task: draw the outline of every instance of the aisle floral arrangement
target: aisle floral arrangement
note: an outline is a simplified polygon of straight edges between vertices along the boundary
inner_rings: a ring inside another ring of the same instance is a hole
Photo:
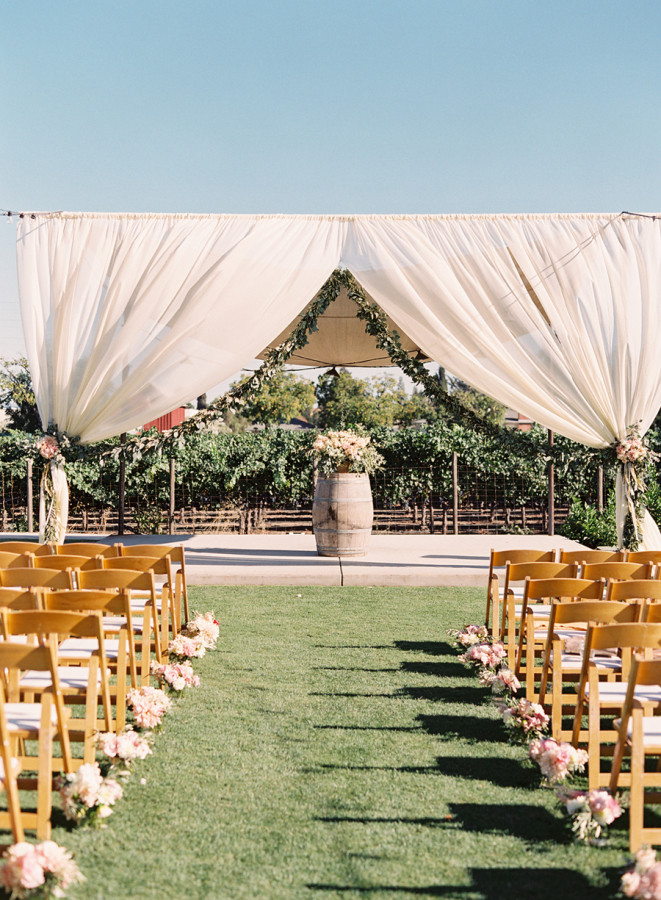
[[[636,853],[634,864],[621,878],[621,891],[624,896],[640,900],[661,900],[661,862],[656,862],[656,852],[650,848],[643,848]]]
[[[123,797],[123,789],[117,778],[129,778],[134,761],[144,759],[151,754],[155,731],[159,728],[172,702],[165,690],[148,685],[130,689],[127,694],[127,705],[132,712],[134,722],[118,733],[107,732],[97,734],[96,745],[101,759],[93,763],[83,763],[74,773],[61,775],[57,782],[65,817],[74,824],[100,828],[105,827],[115,804]],[[69,852],[51,840],[40,844],[16,843],[7,849],[0,864],[0,884],[12,900],[64,898],[69,887],[85,880]],[[169,692],[180,693],[186,686],[199,686],[200,680],[193,670],[191,659],[203,657],[207,651],[215,649],[219,634],[219,625],[213,612],[197,614],[168,645],[169,664],[152,664],[152,673]],[[40,450],[46,459],[53,459],[59,451],[55,440],[49,436],[42,438]]]
[[[62,800],[64,813],[67,819],[81,825],[86,825],[97,828],[105,827],[105,819],[112,815],[114,803],[123,797],[123,789],[115,779],[102,776],[99,762],[80,765],[74,774],[65,774],[60,777],[58,787]]]
[[[528,758],[539,766],[543,786],[556,787],[584,771],[588,761],[588,752],[547,736],[549,717],[542,706],[523,697],[515,696],[521,688],[518,678],[506,665],[506,650],[501,642],[494,640],[484,625],[468,625],[463,628],[449,631],[455,647],[461,651],[459,660],[476,671],[481,684],[491,689],[511,741],[528,745]],[[572,831],[578,840],[598,845],[604,844],[607,827],[621,815],[623,810],[622,800],[603,790],[585,791],[555,788],[558,799],[572,820]],[[654,900],[661,900],[661,889],[658,895],[649,895]],[[646,894],[630,894],[634,896],[648,898]],[[635,881],[635,872],[630,881]]]
[[[66,889],[85,880],[77,865],[68,851],[53,841],[45,841],[36,845],[25,842],[20,842],[13,845],[5,852],[0,870],[0,882],[12,900],[24,900],[24,898],[60,898],[65,896]]]
[[[573,820],[572,829],[578,840],[598,844],[604,842],[605,833],[608,826],[623,814],[623,809],[620,801],[605,790],[598,790],[586,791],[561,789],[557,793],[559,800]]]
[[[325,477],[339,471],[371,474],[383,465],[385,461],[383,457],[370,442],[369,435],[357,432],[343,431],[329,431],[318,435],[312,446],[311,452],[317,463],[319,473]]]

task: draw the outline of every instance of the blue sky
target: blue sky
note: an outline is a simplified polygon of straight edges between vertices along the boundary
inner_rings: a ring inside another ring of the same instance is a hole
[[[656,0],[552,0],[239,0],[107,2],[103,0],[34,0],[3,4],[0,13],[0,70],[2,125],[0,144],[0,208],[116,211],[412,213],[661,210],[661,77],[660,72],[661,4]],[[14,225],[0,219],[0,355],[22,351],[14,260]]]

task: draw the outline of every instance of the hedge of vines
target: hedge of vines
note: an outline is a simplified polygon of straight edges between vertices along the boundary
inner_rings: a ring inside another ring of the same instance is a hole
[[[380,427],[372,430],[372,440],[386,459],[385,469],[373,478],[374,499],[378,505],[395,506],[413,498],[419,500],[431,496],[452,502],[452,452],[458,453],[460,493],[468,503],[478,481],[489,479],[503,504],[511,506],[545,504],[547,497],[547,470],[550,457],[555,463],[556,503],[568,504],[574,499],[594,503],[597,491],[597,471],[603,461],[601,453],[556,436],[554,448],[550,451],[545,430],[535,427],[531,432],[503,431],[501,435],[481,434],[471,428],[455,424],[436,423],[421,429]],[[173,450],[176,468],[177,504],[201,507],[230,503],[241,505],[258,498],[271,507],[293,508],[310,501],[313,491],[313,468],[310,450],[316,431],[292,432],[274,428],[255,433],[192,434],[183,447]],[[116,508],[120,463],[103,454],[117,444],[114,440],[82,449],[83,456],[68,460],[72,510],[88,506]],[[169,458],[147,452],[139,461],[126,463],[127,504],[160,503],[167,507],[169,495]],[[6,507],[25,491],[26,462],[24,433],[7,432],[0,436],[0,497]],[[605,468],[605,493],[613,481],[612,467]],[[38,459],[35,463],[35,482],[41,472]]]

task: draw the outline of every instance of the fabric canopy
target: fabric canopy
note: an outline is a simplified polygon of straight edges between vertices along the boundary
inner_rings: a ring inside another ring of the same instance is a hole
[[[349,298],[346,287],[342,284],[338,297],[317,320],[317,331],[311,333],[306,345],[289,358],[288,363],[314,367],[337,366],[362,367],[386,367],[394,365],[386,351],[377,346],[375,337],[366,332],[364,323],[356,317],[356,303]],[[397,330],[403,348],[421,360],[428,361],[416,343],[412,341],[392,319],[386,317],[389,330]],[[291,333],[298,322],[299,316],[291,323],[255,358],[264,359],[268,350],[278,347]]]
[[[591,446],[602,447],[624,437],[628,426],[638,423],[644,433],[661,405],[661,219],[626,215],[410,216],[201,216],[59,213],[24,216],[18,223],[19,284],[28,356],[42,419],[88,442],[108,437],[153,419],[231,375],[258,353],[297,316],[340,262],[347,266],[375,300],[425,353],[462,379],[548,427]]]

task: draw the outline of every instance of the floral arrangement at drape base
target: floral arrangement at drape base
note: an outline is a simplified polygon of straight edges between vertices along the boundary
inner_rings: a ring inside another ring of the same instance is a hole
[[[658,458],[658,454],[652,452],[644,438],[640,437],[639,426],[628,426],[625,440],[617,442],[613,447],[618,467],[616,485],[616,518],[618,547],[633,551],[639,549],[661,549],[661,536],[658,527],[647,510],[645,499],[649,469]]]
[[[65,538],[68,518],[69,492],[63,457],[60,446],[56,438],[49,434],[45,434],[37,443],[37,448],[42,456],[47,462],[43,472],[40,484],[39,509],[39,542],[44,543],[62,543]]]

